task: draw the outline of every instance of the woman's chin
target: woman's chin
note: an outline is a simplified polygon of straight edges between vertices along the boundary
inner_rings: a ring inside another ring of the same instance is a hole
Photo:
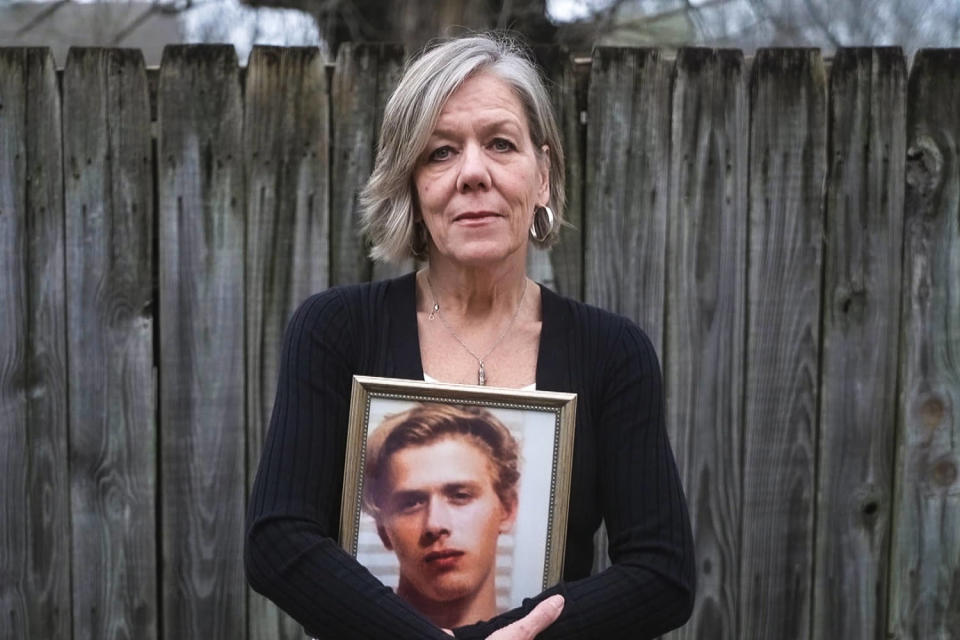
[[[506,246],[501,242],[469,242],[448,251],[438,251],[443,260],[460,267],[469,268],[493,268],[503,266],[514,258],[521,264],[525,264],[525,253],[522,247],[512,247]]]

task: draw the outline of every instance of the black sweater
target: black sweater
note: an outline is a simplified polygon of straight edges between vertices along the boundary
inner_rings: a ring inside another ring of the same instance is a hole
[[[567,600],[560,618],[537,638],[652,638],[684,623],[692,610],[695,577],[692,539],[685,501],[665,429],[661,377],[656,354],[646,335],[629,320],[559,296],[542,287],[542,325],[536,376],[537,389],[578,393],[578,402],[569,519],[563,583],[490,621],[456,629],[457,638],[482,638],[526,613],[547,594],[562,593]],[[285,335],[276,400],[249,507],[245,556],[247,576],[251,586],[271,599],[318,638],[450,639],[445,633],[426,620],[338,546],[339,515],[351,381],[354,374],[423,380],[416,320],[414,275],[393,280],[332,289],[308,298],[295,313]],[[612,567],[591,577],[593,536],[602,519],[606,521]]]

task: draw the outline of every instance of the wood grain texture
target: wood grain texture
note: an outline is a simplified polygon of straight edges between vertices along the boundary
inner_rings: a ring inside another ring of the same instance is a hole
[[[673,99],[666,336],[665,371],[668,428],[687,497],[696,544],[697,571],[697,597],[692,620],[671,638],[737,638],[740,543],[740,506],[742,498],[741,455],[743,420],[744,350],[746,295],[748,105],[743,55],[734,50],[680,49],[677,60]]]
[[[290,316],[304,298],[327,287],[328,270],[329,196],[329,117],[326,71],[319,49],[313,48],[254,47],[249,60],[245,94],[244,152],[248,159],[247,170],[246,267],[246,358],[248,427],[246,436],[248,489],[252,485],[273,406],[283,332]],[[250,591],[248,638],[304,638],[302,627],[260,595]]]
[[[378,53],[376,107],[374,130],[375,140],[379,139],[383,113],[387,102],[402,77],[405,55],[405,50],[402,45],[392,44],[382,44]],[[373,262],[371,279],[375,281],[392,278],[409,272],[415,269],[417,265],[413,258],[408,258],[397,263],[379,262]]]
[[[331,185],[331,260],[330,283],[336,285],[368,281],[372,274],[372,265],[367,256],[366,244],[360,233],[360,219],[359,194],[372,170],[375,156],[379,65],[381,46],[377,44],[361,44],[345,43],[339,47],[332,87],[333,139]]]
[[[0,637],[67,639],[71,637],[69,565],[70,561],[65,315],[60,98],[53,58],[49,49],[0,49],[0,301],[0,437]]]
[[[585,235],[585,298],[588,302],[631,318],[647,332],[658,353],[662,353],[668,172],[670,135],[671,63],[664,60],[659,49],[598,48],[594,53],[590,79],[586,153]]]
[[[236,55],[232,46],[167,46],[162,63],[158,93],[158,126],[160,322],[160,379],[163,594],[163,634],[165,638],[236,639],[246,634],[246,591],[242,568],[245,491],[244,332],[244,200],[242,131],[243,113]]]
[[[906,64],[901,49],[841,49],[830,67],[829,175],[827,184],[822,323],[823,338],[816,516],[816,554],[813,590],[813,637],[825,640],[837,638],[884,639],[895,416],[901,268],[906,108]]]
[[[891,585],[888,633],[893,637],[909,639],[945,639],[960,636],[960,432],[960,218],[960,156],[956,142],[960,139],[960,50],[925,50],[916,55],[909,83],[902,312],[900,375],[901,381],[896,462],[894,520],[891,556]]]
[[[743,470],[742,547],[740,601],[741,637],[790,639],[809,638],[813,544],[820,289],[823,230],[823,197],[826,168],[826,80],[819,50],[760,50],[753,64],[751,86],[747,368]]]
[[[136,50],[102,49],[72,49],[63,76],[63,106],[67,288],[67,333],[69,353],[71,496],[73,531],[73,638],[157,638],[155,495],[156,400],[153,367],[153,206],[148,94],[142,54]]]

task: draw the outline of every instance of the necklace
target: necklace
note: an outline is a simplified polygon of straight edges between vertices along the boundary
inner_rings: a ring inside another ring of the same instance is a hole
[[[524,300],[527,287],[526,277],[524,281],[524,286],[519,303],[511,319],[495,342],[483,356],[479,356],[470,349],[457,334],[440,313],[440,306],[428,274],[426,280],[433,299],[433,307],[428,317],[431,321],[438,317],[445,328],[467,353],[477,360],[479,366],[477,374],[478,384],[482,386],[486,384],[486,376],[484,366],[484,362],[503,340],[517,319]]]

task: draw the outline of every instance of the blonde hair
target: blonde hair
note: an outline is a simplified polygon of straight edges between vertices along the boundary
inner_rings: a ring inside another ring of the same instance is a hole
[[[517,484],[520,476],[518,443],[506,426],[486,409],[476,406],[457,406],[434,403],[421,403],[406,411],[387,416],[368,439],[365,458],[362,503],[364,510],[377,518],[380,512],[378,498],[383,497],[385,490],[384,483],[389,459],[396,452],[409,447],[424,446],[449,437],[463,438],[486,455],[494,472],[493,487],[502,504],[508,508],[517,501]]]
[[[372,174],[360,196],[363,229],[372,244],[370,257],[376,260],[397,262],[422,255],[426,248],[426,230],[415,223],[416,203],[412,176],[418,159],[423,152],[446,101],[468,78],[482,72],[493,74],[513,88],[524,109],[532,142],[538,153],[546,145],[549,164],[550,204],[558,224],[562,224],[565,199],[565,170],[560,135],[547,92],[537,68],[522,45],[514,39],[501,35],[479,35],[446,41],[428,50],[410,64],[386,105],[382,123],[376,160]],[[554,232],[543,241],[532,240],[536,246],[547,247],[558,237]]]

